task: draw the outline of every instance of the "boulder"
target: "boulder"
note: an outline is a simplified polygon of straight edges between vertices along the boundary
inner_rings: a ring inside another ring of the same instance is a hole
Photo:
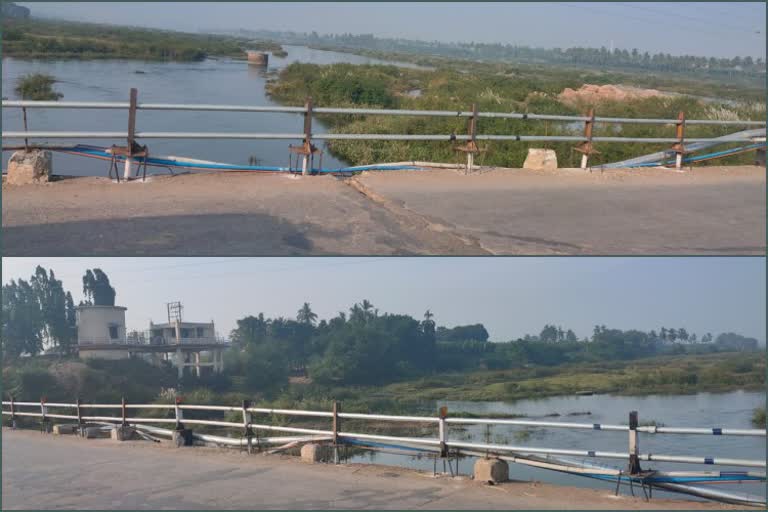
[[[84,429],[84,435],[86,439],[103,438],[107,436],[102,427],[95,426],[91,426]]]
[[[18,151],[13,153],[8,163],[7,183],[13,185],[20,185],[44,183],[48,182],[51,174],[52,166],[52,157],[50,151],[36,150],[29,151]]]
[[[556,170],[558,167],[557,158],[555,150],[530,148],[528,154],[522,168],[537,170]]]
[[[111,439],[117,441],[126,441],[132,438],[134,433],[134,429],[130,427],[116,426],[115,428],[111,429],[110,434]]]
[[[473,474],[474,480],[493,484],[507,481],[509,478],[509,472],[508,465],[505,461],[498,459],[487,458],[483,459],[478,459],[474,466]]]
[[[53,434],[56,435],[74,434],[77,429],[77,425],[69,424],[59,424],[53,426]]]

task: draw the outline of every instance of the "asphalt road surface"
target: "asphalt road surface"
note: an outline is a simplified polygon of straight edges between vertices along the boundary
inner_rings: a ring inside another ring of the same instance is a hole
[[[3,243],[6,256],[137,255],[169,256],[186,255],[408,255],[569,255],[678,254],[720,255],[765,254],[765,167],[744,166],[699,168],[682,173],[659,169],[597,171],[563,170],[546,172],[516,169],[495,169],[468,176],[453,170],[366,173],[353,178],[243,174],[159,176],[147,182],[113,183],[105,178],[71,178],[43,185],[3,186]]]
[[[167,444],[156,444],[146,441],[117,442],[106,439],[90,440],[74,436],[55,436],[32,431],[10,430],[4,428],[2,434],[2,509],[361,509],[711,509],[734,508],[725,505],[678,500],[654,499],[650,502],[627,496],[614,497],[612,491],[563,487],[527,482],[512,482],[494,486],[484,485],[466,478],[434,477],[430,474],[383,466],[352,464],[346,465],[306,464],[294,457],[256,454],[252,455],[237,451],[199,447],[174,448]]]

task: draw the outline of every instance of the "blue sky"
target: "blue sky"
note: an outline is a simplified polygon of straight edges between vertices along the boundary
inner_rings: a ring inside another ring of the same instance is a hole
[[[492,340],[503,341],[539,331],[546,322],[573,329],[580,337],[589,335],[596,323],[624,329],[635,328],[683,327],[696,333],[733,331],[765,340],[766,278],[764,258],[676,258],[672,257],[616,258],[599,257],[529,258],[348,258],[3,258],[3,283],[18,277],[28,279],[37,264],[53,269],[78,302],[82,297],[81,278],[86,268],[103,268],[117,290],[117,304],[128,307],[127,320],[129,328],[145,329],[150,319],[160,321],[166,317],[165,302],[183,301],[186,320],[215,321],[221,334],[229,333],[238,317],[264,312],[266,316],[294,317],[302,302],[308,301],[321,318],[327,318],[366,298],[383,312],[408,313],[420,319],[426,309],[432,310],[439,326],[481,322],[490,330]]]
[[[690,3],[668,2],[641,3],[623,2],[521,2],[499,3],[472,2],[452,3],[328,2],[306,3],[234,3],[214,2],[192,3],[88,2],[84,3],[46,2],[18,2],[33,9],[33,15],[193,31],[209,29],[268,29],[326,33],[371,33],[384,37],[401,37],[426,40],[496,42],[544,47],[601,46],[631,49],[636,47],[642,51],[724,57],[742,56],[765,57],[766,4],[762,2],[706,2]]]

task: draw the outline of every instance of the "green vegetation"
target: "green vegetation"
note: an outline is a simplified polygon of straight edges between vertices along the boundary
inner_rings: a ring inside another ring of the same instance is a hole
[[[53,84],[57,81],[51,75],[43,74],[28,74],[19,78],[15,90],[16,94],[22,99],[27,100],[42,101],[51,100],[55,101],[62,98],[64,95],[53,90]]]
[[[430,310],[420,320],[407,315],[382,313],[366,299],[330,319],[319,319],[307,302],[298,309],[295,319],[265,317],[263,313],[241,317],[231,334],[232,348],[225,353],[225,373],[198,376],[186,375],[179,382],[169,361],[154,366],[139,358],[123,360],[80,360],[73,356],[75,334],[73,301],[52,272],[38,267],[30,280],[13,280],[2,289],[4,380],[5,391],[18,399],[64,401],[77,397],[91,401],[117,401],[123,396],[130,401],[169,401],[179,392],[190,403],[237,403],[248,398],[270,406],[329,409],[334,400],[342,400],[346,411],[404,413],[434,410],[434,401],[449,397],[456,400],[510,400],[590,393],[651,394],[763,388],[766,360],[759,355],[757,341],[732,333],[698,336],[682,328],[662,327],[659,331],[620,330],[597,325],[589,338],[578,339],[573,331],[548,323],[539,333],[503,343],[488,341],[489,335],[483,324],[438,327]],[[115,291],[104,272],[97,269],[86,271],[82,283],[87,303],[114,304]]]
[[[2,25],[3,55],[20,58],[138,59],[150,60],[198,61],[210,56],[223,56],[244,58],[244,50],[270,51],[279,56],[286,54],[279,44],[263,41],[253,41],[248,39],[204,34],[197,34],[111,25],[35,19],[19,19],[5,18]]]
[[[763,406],[762,408],[757,408],[753,411],[753,415],[751,420],[752,424],[755,428],[766,428],[767,424],[766,423],[766,410]]]
[[[708,103],[690,96],[675,95],[617,101],[605,100],[596,105],[560,96],[565,88],[578,89],[585,84],[609,84],[616,76],[549,69],[534,73],[527,69],[511,65],[474,63],[468,70],[455,66],[440,67],[433,70],[407,69],[394,66],[337,64],[321,65],[294,63],[283,70],[277,79],[268,84],[267,91],[275,100],[288,105],[302,105],[307,96],[311,96],[317,106],[336,106],[458,111],[469,110],[474,102],[480,111],[580,115],[595,105],[599,116],[626,117],[675,118],[679,111],[685,111],[688,118],[707,119],[743,119],[762,120],[765,115],[764,100],[754,100],[752,92],[744,92],[741,103],[729,104]],[[464,157],[448,142],[382,141],[329,141],[330,152],[353,165],[403,161],[464,162]],[[318,116],[334,133],[466,134],[468,121],[464,118],[434,118],[403,116]],[[577,166],[579,155],[573,151],[574,144],[565,142],[543,143],[493,141],[479,144],[484,151],[475,159],[478,165],[521,167],[529,147],[544,147],[556,150],[561,167]],[[478,134],[535,135],[581,135],[583,128],[579,123],[572,125],[543,121],[515,120],[482,118],[478,123]],[[595,163],[615,161],[669,148],[668,144],[636,144],[596,143],[594,147],[601,152]],[[674,126],[642,125],[598,125],[595,136],[674,137]],[[686,137],[708,137],[724,135],[733,131],[731,126],[688,126]],[[751,163],[752,155],[737,155],[718,161],[724,164]]]

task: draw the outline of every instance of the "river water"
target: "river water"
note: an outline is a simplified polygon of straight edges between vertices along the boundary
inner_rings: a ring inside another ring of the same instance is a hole
[[[679,427],[713,427],[752,428],[751,419],[754,408],[766,405],[765,393],[737,391],[728,393],[701,393],[693,395],[654,395],[638,397],[603,395],[558,397],[510,402],[481,402],[447,401],[437,402],[436,407],[447,406],[449,412],[466,412],[480,415],[495,414],[525,415],[528,420],[582,423],[628,424],[629,411],[638,410],[640,424],[655,421],[658,426]],[[451,427],[448,439],[521,446],[626,452],[628,448],[628,432],[531,428],[495,425],[489,430],[483,425],[462,425],[466,430]],[[647,434],[639,433],[640,453],[736,458],[762,460],[766,455],[766,439],[757,437],[662,434]],[[510,463],[510,478],[515,480],[536,481],[613,490],[616,484]],[[354,462],[372,462],[432,471],[434,462],[431,458],[372,452],[352,457]],[[642,469],[679,470],[692,471],[746,469],[721,466],[652,462],[641,462]],[[765,483],[719,485],[721,489],[765,496]],[[597,462],[611,467],[626,468],[626,462],[616,459],[583,459],[587,462]],[[459,473],[470,475],[475,459],[466,458],[459,461]],[[677,497],[682,496],[669,493],[654,492],[654,496]],[[438,471],[442,471],[442,462],[438,461]]]
[[[419,68],[409,63],[391,62],[345,53],[315,50],[300,46],[284,46],[289,56],[281,58],[270,55],[268,69],[250,66],[244,61],[228,59],[210,59],[200,62],[158,62],[127,60],[22,60],[11,58],[2,58],[2,97],[10,99],[19,99],[14,90],[18,78],[28,73],[48,73],[58,80],[54,88],[64,94],[62,101],[127,102],[130,87],[138,88],[138,102],[247,105],[277,105],[264,93],[267,80],[289,64],[295,62],[318,64],[346,63],[357,64],[382,64]],[[137,116],[137,131],[254,132],[302,133],[304,116],[298,114],[266,113],[155,111],[138,111]],[[141,141],[149,145],[150,155],[173,155],[245,165],[255,156],[257,165],[288,166],[288,145],[301,142],[282,140],[151,140]],[[110,110],[28,109],[28,124],[31,131],[127,131],[127,110]],[[105,175],[109,164],[105,161],[54,153],[54,173],[66,175]],[[2,109],[3,131],[23,131],[21,109]],[[125,140],[51,140],[51,143],[79,143],[106,146],[116,144],[125,145]],[[323,166],[328,169],[347,165],[326,153],[323,157]],[[315,119],[312,130],[318,133],[326,131],[325,127]],[[3,170],[11,153],[3,152]]]

